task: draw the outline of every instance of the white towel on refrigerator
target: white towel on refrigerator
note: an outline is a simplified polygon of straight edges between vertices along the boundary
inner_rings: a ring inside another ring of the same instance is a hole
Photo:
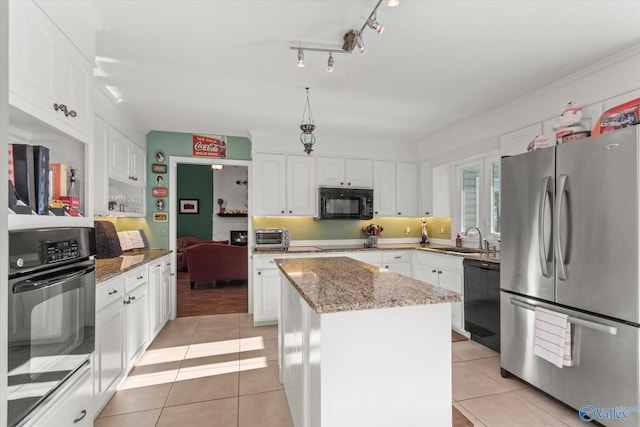
[[[539,307],[536,307],[535,312],[534,354],[552,363],[556,366],[560,368],[564,366],[572,366],[571,345],[571,325],[568,320],[568,315],[556,312]]]

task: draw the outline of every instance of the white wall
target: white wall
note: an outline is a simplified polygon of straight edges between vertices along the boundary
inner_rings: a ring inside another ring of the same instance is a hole
[[[627,93],[633,98],[633,92],[640,88],[640,47],[636,46],[613,55],[606,60],[595,64],[580,72],[568,76],[563,79],[489,112],[465,121],[459,125],[433,135],[418,144],[419,158],[432,160],[432,167],[441,164],[497,149],[499,136],[535,123],[557,118],[562,112],[569,101],[573,101],[584,107],[600,103]],[[592,117],[594,123],[598,117]]]
[[[403,141],[369,140],[329,135],[320,131],[313,132],[317,139],[312,156],[321,157],[366,158],[373,159],[407,161],[417,161],[418,150],[415,143]],[[293,154],[298,155],[306,155],[303,150],[303,146],[299,140],[300,132],[278,133],[255,131],[251,131],[252,152]],[[293,130],[297,127],[296,123],[292,123]]]
[[[223,170],[214,171],[213,182],[213,188],[214,212],[212,220],[213,240],[225,240],[230,239],[230,230],[248,230],[248,217],[220,217],[216,214],[219,210],[219,205],[215,202],[221,197],[224,201],[224,207],[228,210],[248,210],[248,186],[241,184],[236,184],[236,181],[243,181],[248,179],[248,171],[247,167],[239,166],[225,166]]]

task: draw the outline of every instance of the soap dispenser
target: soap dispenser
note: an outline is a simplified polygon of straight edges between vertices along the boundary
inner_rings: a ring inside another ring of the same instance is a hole
[[[459,232],[458,231],[456,238],[456,247],[462,247],[462,240]]]

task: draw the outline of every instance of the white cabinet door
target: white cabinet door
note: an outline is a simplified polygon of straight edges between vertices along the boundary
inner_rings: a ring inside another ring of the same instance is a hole
[[[417,216],[418,212],[418,165],[415,163],[396,163],[396,212],[397,216],[404,216],[406,217]]]
[[[429,216],[433,215],[433,189],[432,184],[433,180],[432,176],[431,163],[428,161],[420,163],[418,190],[419,192],[419,198],[418,216]]]
[[[438,285],[438,278],[437,267],[431,265],[419,263],[419,264],[414,263],[412,267],[413,273],[413,277],[416,279],[430,284],[436,286]]]
[[[317,201],[317,190],[315,182],[315,158],[307,156],[287,156],[287,214],[297,216],[313,216],[317,215],[316,209]]]
[[[96,313],[96,337],[94,361],[95,367],[94,389],[95,393],[95,398],[94,402],[96,410],[99,411],[106,405],[119,381],[126,374],[124,328],[124,306],[121,296],[118,300]]]
[[[275,268],[273,269],[261,269],[256,272],[253,289],[254,293],[253,301],[254,301],[253,308],[254,324],[259,324],[276,323],[278,320],[278,312],[280,296],[281,282],[281,275],[279,269]]]
[[[145,168],[146,160],[146,154],[144,150],[131,143],[130,152],[131,157],[130,160],[130,173],[133,178],[133,185],[140,187],[146,187],[146,172]]]
[[[463,277],[461,273],[448,270],[440,270],[439,277],[439,286],[445,289],[463,294],[462,283]],[[463,319],[463,309],[462,302],[456,302],[452,304],[451,310],[452,326],[459,330],[464,330]]]
[[[145,347],[148,337],[148,283],[139,286],[125,296],[126,317],[127,357],[127,368],[131,367],[142,353]]]
[[[161,260],[157,260],[148,264],[149,272],[149,287],[150,337],[155,337],[162,327],[164,318],[163,287],[163,266]]]
[[[372,162],[371,160],[355,159],[345,159],[345,185],[353,187],[369,188],[373,188],[373,175]]]
[[[9,52],[9,82],[10,94],[9,103],[41,119],[50,123],[55,119],[53,105],[62,102],[58,98],[60,88],[58,87],[61,77],[61,55],[62,35],[52,21],[31,1],[12,1],[9,8],[10,37]]]
[[[345,185],[345,163],[344,159],[330,158],[317,158],[317,186],[324,186],[337,187]]]
[[[256,154],[253,159],[254,169],[253,189],[254,199],[253,208],[256,216],[276,216],[285,214],[286,202],[286,157],[282,155],[264,154]]]
[[[67,106],[68,110],[75,112],[75,115],[70,114],[69,116],[59,114],[59,118],[82,134],[83,135],[91,135],[92,131],[93,117],[93,104],[92,100],[93,90],[93,69],[91,65],[81,53],[65,38],[63,38],[62,51],[61,91],[60,96],[61,101]]]
[[[103,120],[96,116],[94,120],[94,161],[92,174],[94,184],[92,189],[94,204],[94,214],[109,214],[109,188],[108,169],[104,159],[108,159],[109,147],[109,125]]]
[[[167,322],[170,318],[171,314],[171,286],[172,282],[171,278],[174,277],[171,271],[171,259],[170,255],[163,256],[163,271],[162,275],[163,287],[162,285],[163,291],[162,299],[163,303],[163,324]]]
[[[119,180],[119,181],[127,183],[132,183],[129,167],[130,157],[130,150],[131,144],[125,136],[114,128],[110,128],[109,147],[109,159],[108,157],[109,166],[108,173],[110,178]]]
[[[388,161],[374,161],[373,167],[374,209],[374,215],[379,216],[396,216],[395,207],[396,178],[395,167],[395,163]]]
[[[393,272],[410,277],[412,277],[412,268],[411,263],[391,263],[389,264],[385,264],[384,267],[385,268]]]

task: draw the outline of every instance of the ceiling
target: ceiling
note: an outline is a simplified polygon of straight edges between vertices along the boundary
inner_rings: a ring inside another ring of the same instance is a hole
[[[381,36],[367,27],[363,33],[367,54],[335,54],[335,73],[326,73],[327,53],[305,52],[305,68],[296,68],[296,52],[288,48],[298,45],[341,49],[343,35],[351,28],[360,29],[377,0],[264,0],[134,1],[96,0],[92,3],[105,28],[97,35],[97,80],[123,98],[122,108],[148,130],[247,136],[252,132],[298,132],[305,100],[305,87],[310,87],[310,100],[318,135],[416,142],[440,130],[497,107],[577,71],[640,41],[640,1],[509,1],[403,0],[392,9],[383,1],[378,10],[378,20],[387,27]]]

